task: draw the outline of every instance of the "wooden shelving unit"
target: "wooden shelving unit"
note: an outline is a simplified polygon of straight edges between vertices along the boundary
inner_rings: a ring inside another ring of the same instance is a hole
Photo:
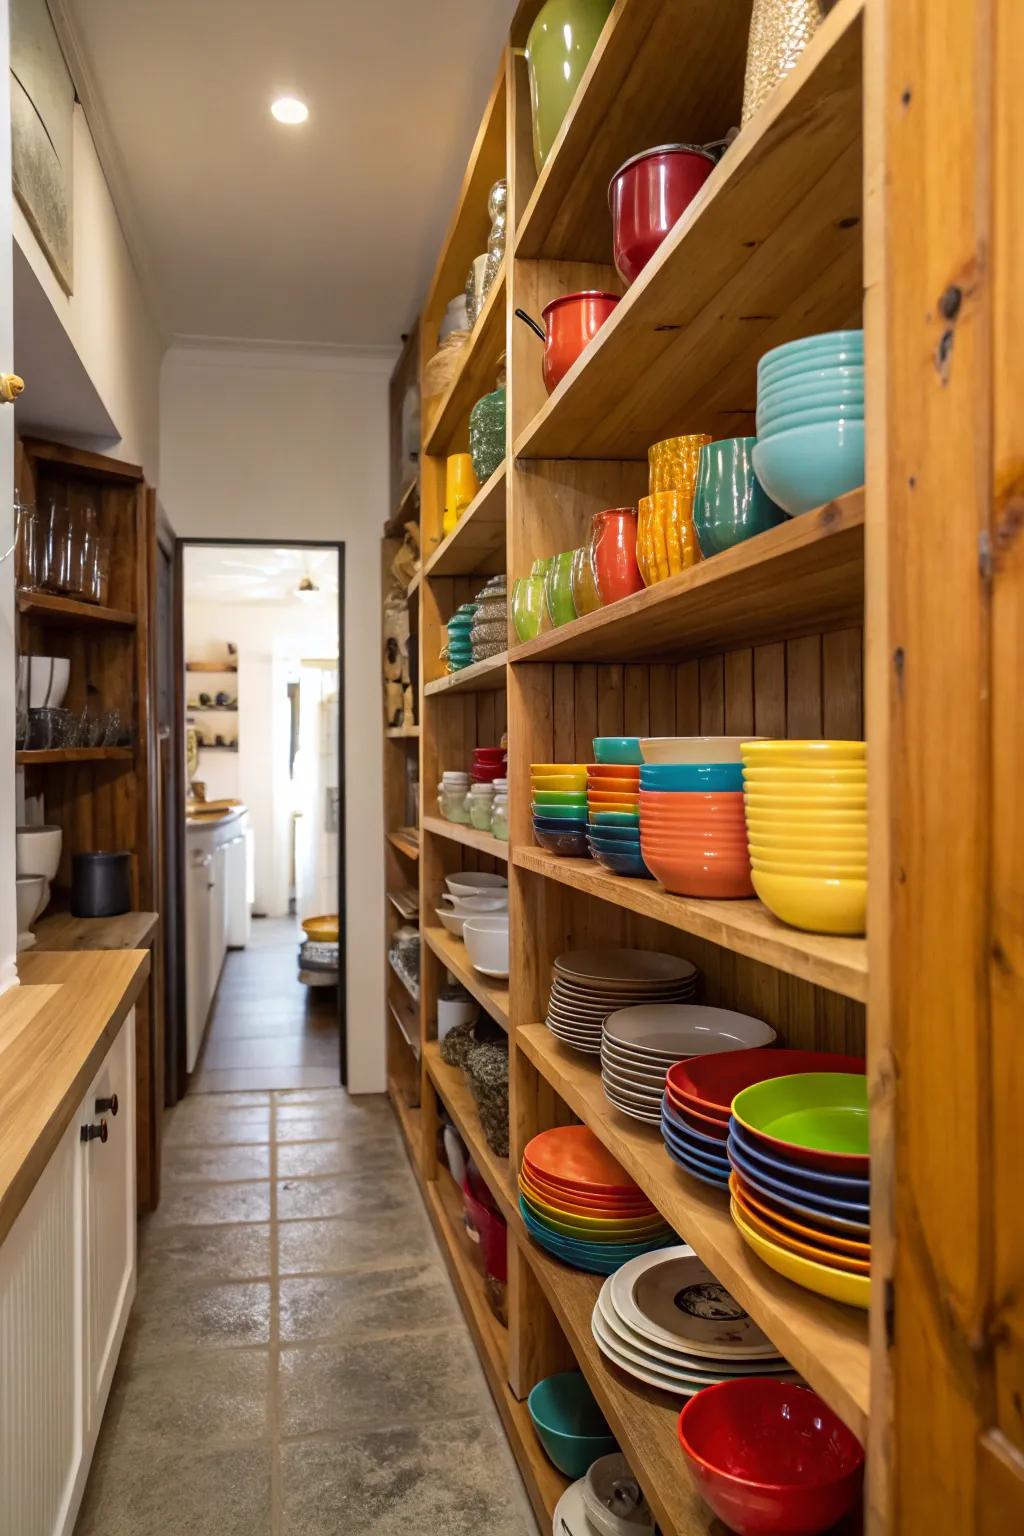
[[[426,833],[447,839],[464,847],[485,854],[496,861],[507,862],[509,858],[509,849],[508,844],[490,834],[475,828],[447,821],[437,816],[429,816],[422,819],[422,830]]]
[[[491,691],[504,689],[507,653],[503,652],[426,683],[424,690],[425,696],[432,696]]]
[[[134,759],[134,749],[126,746],[108,747],[86,747],[18,750],[15,755],[16,765],[25,767],[49,765],[115,762],[128,762]]]
[[[477,972],[470,963],[463,941],[450,934],[442,926],[429,926],[422,929],[422,938],[444,966],[472,995],[497,1023],[508,1030],[509,1008],[509,984]]]
[[[459,519],[456,525],[425,562],[422,574],[435,577],[485,573],[504,570],[505,560],[506,486],[506,466],[504,461],[480,489],[473,501]]]
[[[17,609],[19,614],[45,622],[49,627],[133,629],[137,624],[137,615],[132,611],[105,606],[42,591],[17,591]]]

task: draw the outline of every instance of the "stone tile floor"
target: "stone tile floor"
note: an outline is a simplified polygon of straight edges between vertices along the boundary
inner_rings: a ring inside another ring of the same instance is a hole
[[[76,1530],[78,1536],[418,1536],[533,1536],[537,1529],[386,1100],[348,1097],[339,1087],[238,1093],[190,1096],[167,1116],[163,1200],[140,1234],[139,1289]]]

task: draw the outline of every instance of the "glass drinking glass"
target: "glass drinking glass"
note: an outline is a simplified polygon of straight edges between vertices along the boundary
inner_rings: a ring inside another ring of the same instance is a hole
[[[109,601],[110,569],[111,561],[111,539],[109,534],[99,530],[96,541],[96,555],[92,572],[92,593],[91,600],[102,605],[107,605]]]
[[[74,530],[77,535],[75,557],[75,585],[76,595],[89,602],[97,602],[96,591],[97,579],[98,543],[99,536],[97,511],[94,505],[86,503],[78,513]]]
[[[16,529],[16,578],[18,587],[25,590],[34,589],[39,585],[42,550],[41,521],[36,507],[30,503],[22,503],[16,491],[14,505]]]

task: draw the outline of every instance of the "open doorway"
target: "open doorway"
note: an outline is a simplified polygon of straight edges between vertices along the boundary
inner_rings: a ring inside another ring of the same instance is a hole
[[[179,685],[186,788],[181,807],[185,847],[181,896],[184,974],[177,1042],[189,1093],[325,1087],[346,1083],[343,675],[344,546],[336,543],[200,540],[180,542],[181,663]]]

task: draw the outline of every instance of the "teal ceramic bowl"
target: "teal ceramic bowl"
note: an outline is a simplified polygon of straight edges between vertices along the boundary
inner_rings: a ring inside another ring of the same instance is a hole
[[[639,843],[639,820],[634,826],[621,826],[605,823],[591,823],[590,834],[593,839],[612,844],[626,844]]]
[[[774,504],[758,481],[753,469],[752,452],[758,439],[745,437],[717,441],[701,449],[694,502],[693,518],[702,554],[706,559],[785,521],[787,515]]]
[[[743,763],[726,763],[713,764],[646,764],[641,768],[640,791],[696,793],[734,793],[743,791]]]
[[[864,421],[864,403],[855,404],[834,405],[791,412],[767,422],[758,419],[758,431],[760,440],[783,432],[805,426],[816,425],[836,421]]]
[[[832,370],[832,377],[826,378],[824,372],[813,374],[794,384],[765,387],[758,390],[757,407],[762,414],[775,414],[790,410],[810,408],[814,406],[864,400],[864,383],[862,371],[844,370]]]
[[[758,364],[758,383],[769,377],[776,377],[792,367],[805,368],[816,364],[817,359],[823,357],[840,361],[862,362],[864,351],[864,333],[862,329],[823,333],[784,344],[763,354]]]
[[[614,811],[598,812],[591,811],[588,818],[591,825],[600,826],[639,827],[639,813]]]
[[[549,1458],[565,1476],[575,1479],[583,1477],[593,1461],[616,1450],[617,1443],[582,1373],[578,1371],[569,1371],[550,1376],[537,1383],[528,1396],[528,1409],[536,1432]]]
[[[864,365],[863,352],[828,352],[824,351],[800,361],[779,364],[759,371],[757,382],[759,390],[789,387],[800,383],[813,373],[839,368],[850,369],[862,369]]]
[[[535,797],[531,807],[534,815],[549,820],[568,820],[582,823],[586,821],[587,811],[586,801],[574,803],[563,804],[539,802]]]
[[[863,422],[840,422],[797,428],[759,441],[753,451],[753,463],[758,479],[775,501],[792,516],[802,515],[864,484],[864,456],[865,430]]]
[[[640,765],[643,760],[638,737],[600,737],[593,740],[594,761],[601,764]]]

